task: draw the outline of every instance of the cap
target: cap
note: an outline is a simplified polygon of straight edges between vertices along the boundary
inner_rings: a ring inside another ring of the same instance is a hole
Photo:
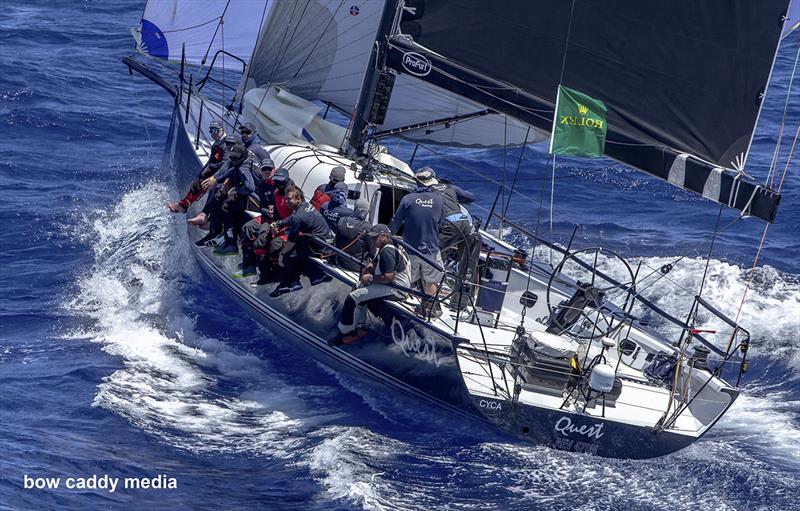
[[[243,131],[249,131],[254,133],[256,132],[256,128],[254,124],[252,123],[246,123],[241,125],[240,125],[238,129],[240,132]]]
[[[229,153],[229,158],[234,161],[241,160],[247,157],[248,151],[244,144],[237,142],[230,148]]]
[[[354,210],[357,211],[368,211],[369,209],[369,203],[364,199],[358,199],[354,204]]]
[[[223,124],[219,121],[211,121],[209,125],[209,129],[216,129],[218,130],[223,128]]]
[[[288,170],[284,168],[278,168],[274,173],[271,180],[281,182],[286,181],[289,177]]]
[[[371,237],[376,237],[381,234],[391,234],[390,228],[384,224],[376,224],[369,229],[368,234]]]
[[[426,166],[419,169],[414,175],[415,179],[423,185],[428,186],[438,183],[435,172],[431,167]]]
[[[332,167],[329,177],[330,181],[340,182],[344,181],[345,177],[346,171],[345,167],[340,166]]]
[[[234,144],[241,141],[240,140],[236,135],[230,134],[225,137],[224,142],[227,143]]]

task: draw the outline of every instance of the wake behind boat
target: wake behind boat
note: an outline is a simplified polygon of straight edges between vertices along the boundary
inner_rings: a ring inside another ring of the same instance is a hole
[[[389,136],[461,146],[509,146],[543,140],[555,122],[592,128],[608,123],[604,154],[753,217],[774,221],[780,191],[754,182],[743,169],[781,32],[787,1],[770,1],[756,7],[737,1],[734,9],[707,8],[701,15],[686,8],[641,7],[631,2],[600,7],[588,2],[573,2],[572,8],[518,3],[517,10],[469,15],[479,4],[447,1],[343,3],[323,0],[258,6],[222,2],[201,16],[184,6],[167,17],[156,2],[149,2],[137,38],[139,49],[153,57],[181,59],[177,87],[136,58],[125,58],[126,64],[165,87],[176,99],[164,162],[176,170],[181,189],[199,176],[215,146],[206,135],[213,121],[232,133],[244,124],[253,123],[275,168],[283,168],[308,198],[341,167],[349,205],[365,199],[369,224],[389,224],[402,198],[420,186],[410,165],[392,156],[379,142]],[[464,417],[496,426],[515,437],[569,451],[624,458],[651,458],[679,450],[704,435],[734,403],[747,361],[750,333],[701,297],[706,274],[698,277],[700,291],[684,319],[673,316],[649,301],[642,292],[670,274],[672,264],[651,272],[604,248],[561,247],[493,212],[452,247],[455,253],[479,246],[479,257],[451,257],[444,265],[397,238],[396,242],[442,272],[435,297],[401,285],[399,296],[382,301],[381,314],[369,317],[365,336],[350,344],[339,344],[337,325],[345,297],[362,282],[360,273],[341,264],[349,256],[325,240],[315,238],[326,254],[309,258],[307,273],[321,271],[332,279],[301,279],[302,288],[275,297],[279,284],[253,285],[260,275],[234,279],[240,259],[215,255],[213,246],[194,246],[199,263],[213,279],[269,330],[328,366],[364,378]],[[589,108],[559,120],[557,91],[561,82],[602,99],[605,118],[577,121]],[[537,263],[528,251],[502,240],[502,226],[510,226],[531,242],[559,254],[556,264]],[[614,19],[623,9],[632,25],[621,35],[613,25],[591,35],[609,46],[596,52],[585,51],[586,23]],[[514,45],[513,54],[492,61],[468,41],[487,40]],[[717,91],[722,109],[714,121],[707,118],[707,89]],[[180,31],[211,19],[235,40],[225,40],[213,28]],[[523,56],[538,44],[552,51],[531,65]],[[689,18],[704,38],[674,34]],[[330,107],[350,117],[345,128],[326,118]],[[243,73],[238,88],[224,82],[234,63]],[[453,27],[460,15],[483,20],[474,27]],[[720,26],[743,26],[744,34],[701,29]],[[713,61],[718,73],[707,77],[694,72]],[[648,97],[630,95],[631,88],[653,87]],[[527,21],[505,32],[513,15]],[[206,233],[190,227],[190,237],[196,242]],[[188,215],[195,216],[203,201],[188,205]],[[669,48],[654,43],[660,36],[672,38]],[[486,229],[495,218],[501,227],[495,235]],[[197,76],[186,71],[191,64],[201,64]],[[687,81],[663,83],[665,74]],[[643,42],[632,53],[629,37]],[[757,37],[745,52],[739,43]],[[256,217],[260,207],[247,205]]]

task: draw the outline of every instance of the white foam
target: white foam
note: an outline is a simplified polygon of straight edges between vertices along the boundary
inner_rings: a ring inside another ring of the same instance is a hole
[[[762,357],[780,361],[793,369],[800,378],[800,346],[796,341],[800,336],[800,276],[782,273],[770,266],[756,267],[737,322],[751,333],[750,356]],[[655,257],[627,258],[634,272],[641,261],[636,290],[675,317],[683,319],[688,315],[695,295],[699,290],[706,263],[704,258],[682,258],[666,276],[658,270],[665,265],[677,261],[677,257]],[[708,264],[708,275],[701,296],[730,318],[735,320],[747,286],[750,269],[712,258]],[[696,327],[704,329],[718,330],[718,334],[706,334],[707,338],[722,348],[726,346],[730,328],[716,317],[701,310]],[[629,280],[621,265],[612,258],[601,256],[597,262],[600,270],[625,281]],[[550,252],[546,247],[536,247],[535,258],[549,262]],[[562,258],[557,254],[553,259],[557,264]]]
[[[396,451],[397,442],[360,428],[331,427],[320,431],[326,438],[312,450],[307,463],[313,474],[319,474],[319,482],[325,488],[329,498],[345,500],[369,510],[402,509],[414,509],[410,506],[404,507],[390,497],[382,495],[381,488],[391,488],[391,482],[383,480],[384,471],[378,465],[391,465]]]
[[[729,439],[750,449],[757,449],[761,457],[766,457],[773,463],[796,469],[800,468],[800,425],[797,418],[800,414],[800,402],[792,400],[788,392],[772,392],[759,395],[750,395],[747,391],[739,396],[729,412],[722,418],[714,431],[714,436],[725,440]],[[754,393],[759,391],[755,388]]]
[[[194,272],[184,228],[166,212],[167,188],[159,183],[150,183],[124,195],[112,210],[96,212],[83,223],[82,236],[95,252],[94,266],[78,281],[78,292],[66,307],[95,321],[91,332],[70,333],[71,337],[84,336],[103,345],[103,351],[122,359],[125,367],[106,376],[92,403],[119,414],[138,427],[177,446],[195,451],[250,451],[277,457],[291,456],[303,426],[301,406],[285,406],[293,400],[292,389],[266,375],[263,361],[254,356],[239,353],[220,341],[197,335],[194,331],[194,319],[183,310],[182,282]],[[252,382],[248,397],[223,395],[216,387],[220,377]]]

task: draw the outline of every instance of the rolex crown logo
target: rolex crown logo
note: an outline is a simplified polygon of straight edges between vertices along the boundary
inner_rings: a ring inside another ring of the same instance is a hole
[[[588,111],[588,107],[587,107],[584,105],[579,104],[578,106],[578,110],[581,115],[585,115]]]

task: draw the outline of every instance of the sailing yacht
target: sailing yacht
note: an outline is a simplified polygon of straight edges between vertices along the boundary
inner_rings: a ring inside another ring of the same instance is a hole
[[[371,223],[388,223],[401,198],[416,187],[411,164],[392,155],[382,143],[389,137],[454,147],[518,147],[549,139],[561,84],[602,100],[607,110],[604,155],[734,210],[754,222],[773,222],[780,202],[779,190],[755,181],[746,173],[748,152],[787,17],[789,0],[657,3],[630,0],[516,1],[490,4],[476,0],[149,1],[134,34],[137,50],[124,64],[163,87],[175,100],[164,159],[183,188],[196,176],[209,155],[211,141],[205,136],[210,121],[223,122],[230,133],[243,123],[254,123],[271,157],[310,197],[335,166],[345,166],[350,202],[366,199]],[[392,320],[371,319],[368,336],[349,346],[335,343],[339,309],[348,293],[359,284],[359,275],[325,259],[312,259],[332,280],[275,298],[268,296],[275,285],[254,286],[246,279],[233,279],[237,262],[213,255],[211,247],[194,247],[197,260],[214,282],[276,336],[329,367],[437,407],[467,423],[498,428],[519,439],[567,451],[619,458],[651,458],[677,451],[702,437],[732,407],[747,363],[750,333],[698,294],[683,317],[674,316],[647,299],[644,289],[671,272],[671,264],[650,273],[609,249],[558,245],[493,212],[476,229],[482,250],[474,272],[446,265],[437,300],[443,312],[440,317],[421,306],[421,293],[411,290],[403,300],[386,301]],[[558,255],[551,264],[535,260],[528,249],[503,240],[503,226]],[[698,327],[701,322],[720,325],[715,331]],[[192,241],[204,233],[189,228]]]

